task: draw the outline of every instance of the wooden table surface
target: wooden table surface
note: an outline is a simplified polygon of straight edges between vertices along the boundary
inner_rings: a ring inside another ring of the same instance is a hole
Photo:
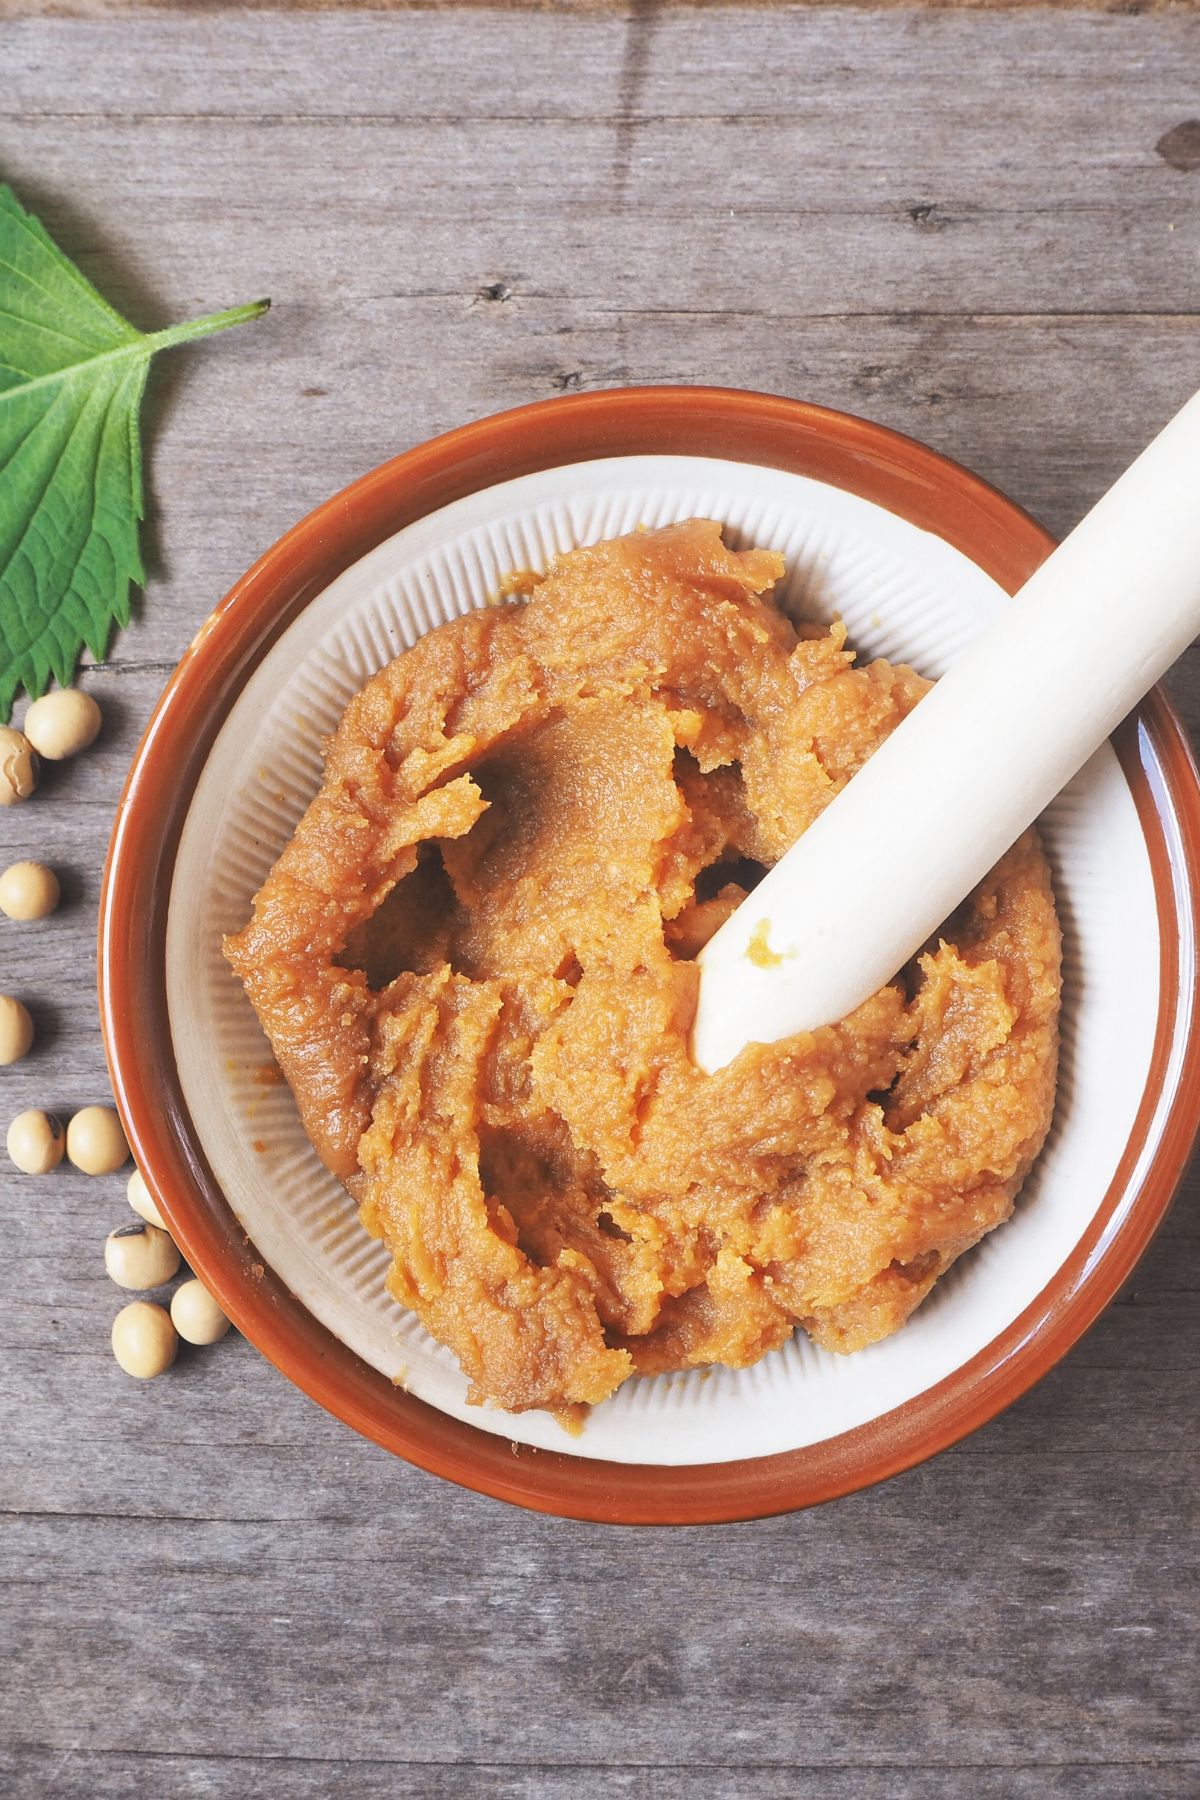
[[[56,918],[2,930],[4,989],[29,996],[42,1031],[34,1056],[2,1074],[7,1106],[73,1107],[107,1096],[92,981],[97,882],[120,780],[156,695],[204,615],[260,550],[313,504],[391,454],[471,417],[558,392],[632,382],[710,382],[778,391],[866,414],[958,456],[1063,531],[1200,380],[1200,17],[1186,12],[664,11],[638,0],[623,12],[177,13],[0,19],[0,169],[111,299],[145,327],[270,293],[269,320],[159,365],[148,406],[149,578],[139,617],[88,681],[107,712],[101,744],[0,823],[2,861],[36,854],[70,871]],[[0,1264],[1,1792],[24,1797],[347,1795],[873,1800],[881,1796],[1176,1796],[1200,1792],[1196,1696],[1199,1250],[1194,1176],[1129,1287],[1072,1355],[1008,1414],[933,1464],[807,1515],[717,1529],[617,1530],[525,1515],[408,1469],[319,1411],[240,1338],[183,1358],[168,1379],[141,1386],[119,1374],[107,1345],[118,1296],[101,1268],[103,1236],[127,1215],[121,1179],[27,1178],[0,1176],[7,1238]],[[1200,659],[1173,681],[1191,727],[1200,726]]]

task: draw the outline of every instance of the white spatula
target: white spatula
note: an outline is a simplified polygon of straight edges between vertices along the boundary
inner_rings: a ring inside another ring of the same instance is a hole
[[[749,1042],[770,1042],[841,1019],[898,972],[1200,632],[1200,393],[1180,412],[1021,589],[1002,616],[935,686],[717,932],[699,956],[701,979],[691,1045],[695,1062],[709,1073],[723,1067]]]

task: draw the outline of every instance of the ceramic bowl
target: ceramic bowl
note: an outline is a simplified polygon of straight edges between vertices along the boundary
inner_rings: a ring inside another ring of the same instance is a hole
[[[208,619],[168,686],[135,758],[117,816],[101,906],[101,1012],[116,1095],[139,1163],[187,1257],[243,1331],[294,1381],[353,1426],[423,1467],[503,1499],[574,1516],[636,1523],[744,1518],[811,1504],[882,1478],[956,1441],[1022,1392],[1065,1352],[1121,1284],[1165,1211],[1190,1149],[1200,1108],[1195,975],[1200,788],[1183,729],[1158,691],[1049,810],[1044,823],[1065,930],[1064,1055],[1054,1129],[1011,1222],[958,1264],[901,1334],[849,1360],[818,1353],[802,1335],[751,1370],[630,1382],[570,1440],[546,1414],[514,1416],[468,1407],[458,1366],[385,1293],[386,1259],[304,1140],[287,1090],[262,1083],[268,1047],[218,952],[320,780],[319,740],[363,679],[422,631],[486,598],[509,568],[541,565],[564,546],[699,512],[722,518],[733,538],[783,549],[789,566],[784,602],[807,614],[842,613],[857,647],[939,673],[1045,556],[1052,540],[1010,501],[930,450],[861,420],[772,397],[695,389],[640,389],[568,397],[470,425],[397,458],[319,508],[268,552]]]

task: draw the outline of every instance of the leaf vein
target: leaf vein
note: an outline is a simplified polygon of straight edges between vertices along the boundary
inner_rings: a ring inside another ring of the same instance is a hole
[[[121,330],[131,330],[129,324],[103,297],[77,266],[56,245],[40,222],[22,208],[10,188],[5,184],[0,184],[0,207],[4,217],[10,219],[20,231],[33,242],[39,254],[53,258],[56,266],[78,294],[99,310]]]
[[[13,564],[21,554],[36,568],[36,562],[25,547],[31,534],[44,532],[44,526],[40,518],[41,510],[57,479],[63,463],[86,417],[86,404],[78,410],[64,443],[56,454],[50,472],[30,513],[25,530],[0,572],[0,582],[5,581]],[[12,647],[11,662],[18,662],[25,656],[32,653],[45,633],[47,625],[45,616],[38,615],[27,629],[29,634],[23,643]],[[95,518],[95,469],[93,475],[93,509],[81,549],[72,566],[71,576],[61,591],[64,599],[69,596],[76,571],[91,535]],[[97,431],[100,437],[114,398],[124,383],[118,382],[111,391]],[[96,469],[100,463],[97,453]]]
[[[0,409],[8,402],[59,381],[67,382],[84,370],[91,370],[148,353],[149,338],[121,345],[111,350],[98,353],[32,378],[19,385],[0,391]]]
[[[17,264],[0,256],[0,269],[8,269],[20,281],[37,292],[43,294],[51,305],[58,304],[57,298],[51,289]],[[41,325],[43,329],[55,330],[58,335],[65,336],[87,349],[87,341],[76,334],[63,332],[60,328],[47,326],[43,321],[27,319],[13,310],[10,301],[6,299],[4,303],[4,311],[21,319],[23,323]],[[126,331],[131,329],[126,324]]]

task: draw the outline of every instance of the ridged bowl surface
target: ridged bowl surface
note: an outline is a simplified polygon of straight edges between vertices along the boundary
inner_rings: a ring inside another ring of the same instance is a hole
[[[261,660],[226,719],[193,790],[176,859],[167,921],[166,980],[171,1038],[184,1099],[202,1150],[233,1211],[264,1261],[329,1330],[389,1379],[447,1414],[516,1443],[609,1462],[669,1465],[710,1464],[801,1449],[868,1423],[937,1385],[968,1362],[1024,1311],[1082,1239],[1115,1174],[1147,1084],[1159,1005],[1159,925],[1149,856],[1133,798],[1115,753],[1104,746],[1043,818],[1065,939],[1062,1063],[1054,1126],[1011,1220],[960,1261],[900,1334],[849,1359],[816,1350],[802,1334],[749,1369],[630,1380],[572,1439],[547,1415],[471,1408],[456,1360],[391,1300],[385,1288],[386,1252],[362,1231],[348,1196],[314,1156],[287,1089],[263,1080],[270,1052],[253,1012],[221,956],[221,935],[245,922],[252,898],[322,779],[321,745],[353,693],[386,662],[434,626],[488,600],[513,569],[543,568],[557,552],[635,528],[698,515],[720,519],[731,543],[779,549],[788,564],[781,598],[798,617],[843,617],[859,654],[909,662],[927,676],[940,675],[1007,602],[1001,587],[950,544],[860,496],[787,471],[688,455],[609,458],[541,471],[469,495],[409,525],[346,570],[299,615]],[[1020,695],[1013,696],[1013,731],[1021,730]]]

